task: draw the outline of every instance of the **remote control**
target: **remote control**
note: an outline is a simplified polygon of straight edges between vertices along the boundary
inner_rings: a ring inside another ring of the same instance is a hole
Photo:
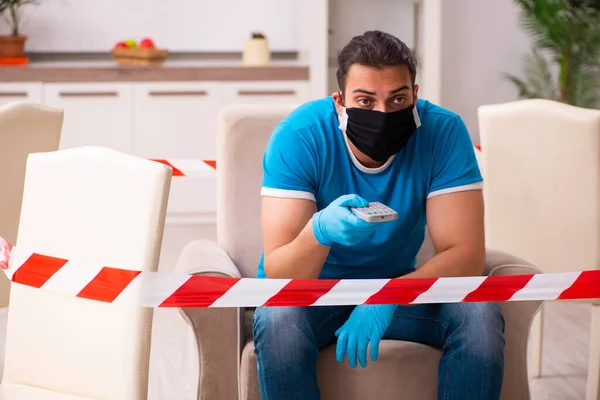
[[[377,202],[370,202],[369,206],[360,208],[356,207],[350,207],[351,211],[358,217],[363,220],[367,222],[386,222],[396,220],[398,216],[397,212],[385,205],[381,203]]]

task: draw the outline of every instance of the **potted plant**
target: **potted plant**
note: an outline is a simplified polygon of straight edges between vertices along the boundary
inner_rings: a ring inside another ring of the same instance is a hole
[[[21,7],[32,4],[36,4],[39,0],[0,0],[0,16],[4,16],[7,20],[9,25],[10,31],[10,35],[0,35],[0,57],[15,58],[20,57],[24,57],[25,53],[25,44],[28,37],[21,35],[20,28],[20,19]]]
[[[521,10],[520,26],[532,38],[532,51],[525,59],[523,78],[508,74],[506,76],[517,88],[520,98],[542,98],[587,108],[600,108],[600,0],[514,0]]]

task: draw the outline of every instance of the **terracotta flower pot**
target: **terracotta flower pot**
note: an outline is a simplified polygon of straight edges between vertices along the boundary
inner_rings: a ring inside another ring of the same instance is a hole
[[[24,57],[25,53],[25,45],[27,38],[26,36],[0,36],[0,57],[15,58],[20,57]]]

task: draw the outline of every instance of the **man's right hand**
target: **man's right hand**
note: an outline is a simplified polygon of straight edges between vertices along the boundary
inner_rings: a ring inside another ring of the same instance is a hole
[[[312,227],[314,235],[318,242],[324,246],[330,246],[335,243],[347,246],[355,245],[363,240],[378,228],[382,224],[374,223],[369,223],[357,217],[350,209],[350,207],[365,207],[369,204],[366,200],[355,194],[341,196],[328,205],[326,208],[314,214],[312,218]]]

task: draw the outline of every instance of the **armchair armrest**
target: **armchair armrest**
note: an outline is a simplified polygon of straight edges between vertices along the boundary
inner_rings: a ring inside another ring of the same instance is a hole
[[[522,301],[517,302],[507,302],[499,303],[505,322],[505,349],[504,353],[505,365],[511,367],[505,368],[502,395],[502,400],[529,400],[530,396],[527,369],[527,351],[528,339],[532,322],[535,315],[541,307],[542,301]],[[499,251],[488,249],[486,258],[485,275],[502,276],[510,275],[533,274],[541,273],[541,271],[528,262],[511,255]]]
[[[221,276],[237,278],[241,278],[241,273],[227,254],[216,242],[209,240],[197,240],[191,242],[184,247],[177,261],[175,269],[176,273],[181,274],[187,274],[217,276]]]
[[[515,256],[507,253],[492,249],[486,249],[486,263],[484,273],[484,275],[497,276],[517,275],[524,274],[537,274],[542,272],[539,269],[530,263]]]
[[[199,363],[198,400],[238,400],[239,328],[239,310],[235,308],[180,308],[180,313],[193,330],[196,337]],[[186,274],[231,277],[241,277],[240,272],[226,253],[217,243],[207,240],[197,240],[190,243],[184,247],[177,261],[175,271],[180,274]]]

